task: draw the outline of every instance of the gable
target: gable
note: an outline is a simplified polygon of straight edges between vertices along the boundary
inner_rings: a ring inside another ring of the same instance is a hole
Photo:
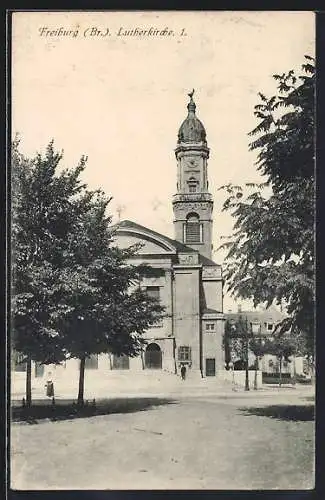
[[[124,228],[118,230],[116,234],[116,244],[121,248],[126,248],[132,245],[137,244],[142,245],[139,251],[139,255],[144,254],[158,255],[165,254],[175,254],[176,252],[175,248],[162,238],[159,238],[155,235],[148,233],[146,233],[131,229]]]

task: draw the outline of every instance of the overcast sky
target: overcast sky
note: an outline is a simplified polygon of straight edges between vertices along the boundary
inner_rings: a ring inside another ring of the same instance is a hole
[[[249,138],[247,134],[257,123],[252,111],[259,91],[271,96],[275,91],[274,73],[282,73],[292,68],[299,68],[304,61],[304,54],[314,55],[314,14],[310,12],[233,12],[122,12],[20,12],[13,15],[12,80],[12,132],[21,135],[21,151],[29,155],[43,150],[53,137],[57,149],[64,149],[64,166],[74,166],[83,153],[89,157],[84,179],[93,188],[100,187],[114,198],[110,205],[111,213],[117,221],[117,207],[123,207],[121,219],[130,219],[173,238],[173,217],[171,199],[176,190],[176,162],[174,153],[178,129],[187,113],[188,92],[194,87],[198,116],[205,125],[210,153],[208,168],[210,190],[214,197],[214,249],[220,244],[220,236],[232,232],[232,218],[221,211],[224,196],[217,188],[228,182],[242,183],[261,180],[254,165],[256,154],[248,152]],[[117,36],[136,27],[174,30],[174,36]],[[61,27],[66,31],[77,31],[77,35],[46,35],[47,30],[57,30]],[[93,27],[105,34],[109,28],[110,36],[90,36]],[[214,259],[222,264],[222,254],[215,251]],[[233,306],[232,301],[226,297],[225,309]],[[186,36],[179,35],[184,28]]]

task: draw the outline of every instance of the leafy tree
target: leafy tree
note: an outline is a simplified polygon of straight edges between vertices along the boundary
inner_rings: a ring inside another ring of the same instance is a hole
[[[57,328],[61,332],[63,345],[68,358],[80,359],[78,403],[83,405],[85,366],[86,359],[91,355],[110,352],[119,355],[135,356],[139,353],[144,343],[142,335],[147,328],[159,321],[164,309],[157,300],[149,297],[141,287],[141,283],[144,277],[156,277],[162,274],[161,269],[154,269],[144,265],[132,265],[132,258],[136,256],[138,246],[122,249],[112,246],[111,233],[109,226],[110,219],[105,217],[105,209],[109,201],[100,195],[88,216],[84,218],[83,225],[78,231],[74,240],[75,250],[70,260],[70,265],[64,269],[65,276],[60,280],[61,292],[61,299],[58,303],[58,315],[54,318]]]
[[[56,363],[71,357],[80,358],[79,403],[83,402],[84,373],[85,359],[92,354],[110,351],[120,354],[136,355],[142,342],[141,335],[149,326],[157,321],[163,310],[159,303],[148,297],[139,287],[143,277],[160,275],[162,271],[153,269],[143,265],[134,266],[127,262],[137,254],[138,246],[123,250],[113,246],[113,231],[106,213],[107,206],[110,201],[100,190],[89,191],[79,178],[85,167],[87,158],[83,157],[75,169],[57,171],[63,154],[55,152],[51,142],[44,156],[39,154],[31,161],[20,155],[16,141],[12,149],[12,313],[13,347],[24,355],[27,363],[26,384],[26,404],[31,405],[31,361],[35,360],[45,364]]]
[[[254,113],[260,123],[248,134],[254,139],[250,144],[250,149],[257,152],[257,169],[264,178],[264,183],[239,186],[229,184],[222,187],[228,194],[222,210],[231,212],[235,220],[233,233],[220,248],[227,250],[225,272],[226,284],[232,296],[253,300],[255,306],[262,303],[270,306],[273,302],[286,307],[289,316],[282,322],[280,331],[290,331],[294,334],[304,333],[306,337],[306,348],[308,353],[313,355],[315,297],[314,292],[314,239],[315,217],[314,140],[314,99],[315,71],[313,59],[305,55],[307,61],[302,67],[302,72],[298,75],[292,70],[281,75],[273,75],[277,83],[278,94],[269,98],[260,93],[260,103],[256,105]]]
[[[19,140],[14,140],[12,147],[11,171],[12,175],[11,191],[12,205],[11,232],[12,310],[12,347],[26,357],[26,397],[27,405],[31,405],[31,359],[44,363],[56,363],[64,359],[58,332],[52,326],[51,315],[56,306],[55,288],[59,275],[59,268],[62,263],[62,257],[68,250],[68,236],[75,220],[75,212],[83,209],[82,205],[88,202],[89,195],[85,195],[82,200],[74,201],[84,188],[78,177],[84,168],[86,159],[82,158],[78,166],[70,171],[62,171],[59,175],[54,176],[63,154],[55,153],[52,142],[48,145],[45,156],[38,154],[31,160],[24,157],[19,151]]]

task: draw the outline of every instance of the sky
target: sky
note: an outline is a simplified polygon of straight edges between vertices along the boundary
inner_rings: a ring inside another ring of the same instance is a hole
[[[176,145],[178,128],[187,115],[188,92],[194,88],[197,115],[206,128],[210,157],[208,165],[209,187],[214,199],[213,259],[221,264],[225,254],[217,250],[221,236],[231,234],[233,219],[221,211],[225,195],[219,188],[228,183],[258,182],[262,180],[256,169],[256,153],[248,150],[249,141],[248,132],[258,124],[252,112],[260,91],[268,96],[275,93],[277,85],[271,75],[301,68],[305,54],[313,56],[315,49],[315,21],[313,12],[230,11],[210,12],[32,12],[13,13],[12,47],[12,133],[20,135],[22,152],[30,156],[44,150],[52,138],[56,148],[64,152],[62,167],[76,166],[82,154],[89,158],[83,178],[91,188],[102,188],[112,199],[108,209],[115,222],[119,218],[132,220],[170,237],[174,236],[171,198],[176,191],[176,161],[174,152]],[[136,29],[173,31],[174,35],[122,35]],[[233,300],[226,295],[224,309],[236,307]]]

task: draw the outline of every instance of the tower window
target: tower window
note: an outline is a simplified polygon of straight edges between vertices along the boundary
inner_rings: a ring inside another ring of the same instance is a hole
[[[200,223],[199,216],[196,214],[189,214],[187,217],[184,230],[184,241],[187,243],[200,243],[202,240],[202,226]]]
[[[188,181],[188,185],[189,191],[190,193],[194,193],[198,191],[198,181],[193,177],[191,177]]]

